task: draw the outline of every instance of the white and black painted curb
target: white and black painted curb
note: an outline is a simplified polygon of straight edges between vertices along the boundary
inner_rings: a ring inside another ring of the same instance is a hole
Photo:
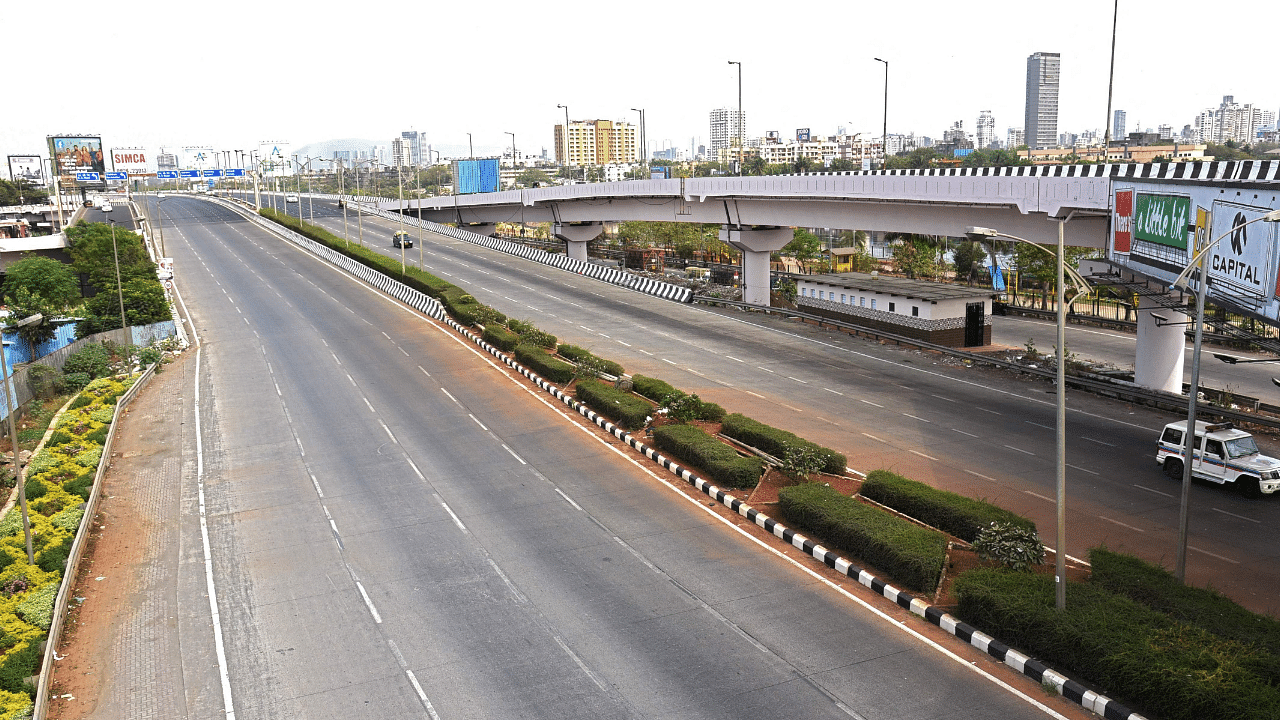
[[[449,317],[438,301],[395,280],[282,226],[272,223],[272,229],[304,249],[351,273],[371,285],[447,325],[569,407],[708,496],[801,551],[975,647],[1044,686],[1051,686],[1064,697],[1109,720],[1147,720],[1122,705],[1085,687],[922,600],[894,587],[708,482],[640,441],[548,382]]]
[[[550,266],[652,296],[683,303],[692,303],[694,290],[665,282],[646,278],[618,269],[572,258],[522,244],[474,233],[467,230],[382,210],[375,206],[363,212],[428,230],[435,233]],[[337,195],[317,195],[312,196],[321,199],[340,199]],[[372,204],[385,199],[377,198],[363,198]],[[355,197],[343,196],[352,201],[359,202]]]

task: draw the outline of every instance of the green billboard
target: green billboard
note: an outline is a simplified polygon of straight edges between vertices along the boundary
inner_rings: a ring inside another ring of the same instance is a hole
[[[1137,193],[1134,220],[1134,238],[1186,251],[1188,236],[1188,224],[1190,216],[1190,200],[1186,197]]]

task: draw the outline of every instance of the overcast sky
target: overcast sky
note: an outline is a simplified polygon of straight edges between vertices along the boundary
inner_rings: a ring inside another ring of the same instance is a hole
[[[619,3],[464,2],[451,3],[374,0],[342,4],[233,0],[210,3],[60,1],[9,3],[4,10],[9,97],[0,128],[0,154],[46,154],[45,135],[100,134],[105,147],[207,146],[248,150],[264,140],[284,140],[294,146],[347,136],[389,140],[412,126],[436,146],[465,147],[470,131],[479,156],[509,145],[511,131],[521,152],[552,151],[554,125],[565,117],[556,104],[568,104],[572,119],[639,119],[631,108],[646,109],[650,149],[708,141],[708,111],[737,105],[737,61],[742,61],[742,101],[750,137],[775,129],[786,137],[802,126],[826,136],[839,128],[880,135],[885,67],[873,57],[889,60],[888,129],[938,137],[957,119],[971,132],[980,110],[993,112],[998,137],[1023,124],[1026,56],[1038,51],[1062,53],[1059,132],[1104,128],[1113,1],[944,3],[824,2],[745,4],[660,0]],[[1211,5],[1120,1],[1113,108],[1127,110],[1130,130],[1167,123],[1178,129],[1227,94],[1274,112],[1280,109],[1274,45],[1255,30],[1275,20],[1275,4],[1266,0],[1229,0]]]

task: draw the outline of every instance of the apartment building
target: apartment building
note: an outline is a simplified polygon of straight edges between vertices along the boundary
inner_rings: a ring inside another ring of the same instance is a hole
[[[638,130],[636,126],[624,121],[596,120],[570,121],[566,143],[564,124],[555,125],[556,159],[559,164],[572,166],[603,165],[617,163],[631,163],[639,160]]]

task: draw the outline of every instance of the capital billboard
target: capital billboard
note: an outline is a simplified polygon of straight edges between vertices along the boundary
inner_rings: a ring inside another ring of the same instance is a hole
[[[156,169],[154,159],[148,150],[141,148],[113,148],[110,154],[113,170],[126,172],[131,176],[154,174]]]
[[[1224,283],[1242,295],[1258,298],[1268,295],[1273,285],[1270,280],[1272,247],[1275,242],[1274,223],[1250,222],[1267,213],[1271,208],[1251,206],[1228,201],[1219,201],[1213,203],[1209,237],[1210,242],[1226,234],[1209,252],[1207,257],[1208,273],[1211,284]]]
[[[179,161],[181,169],[194,169],[201,170],[216,167],[216,161],[214,152],[212,148],[208,146],[190,146],[188,147],[182,147]]]
[[[31,187],[45,187],[46,181],[42,157],[31,155],[8,155],[8,164],[11,181],[16,183],[20,181]]]
[[[81,187],[100,188],[105,187],[105,160],[103,152],[101,138],[97,136],[47,136],[50,154],[54,161],[54,171],[58,176],[60,185],[67,188],[77,188]],[[97,180],[87,179],[96,174]]]
[[[259,146],[257,157],[257,162],[261,171],[269,176],[282,176],[290,174],[291,165],[290,146],[288,142],[282,141],[262,141]]]

